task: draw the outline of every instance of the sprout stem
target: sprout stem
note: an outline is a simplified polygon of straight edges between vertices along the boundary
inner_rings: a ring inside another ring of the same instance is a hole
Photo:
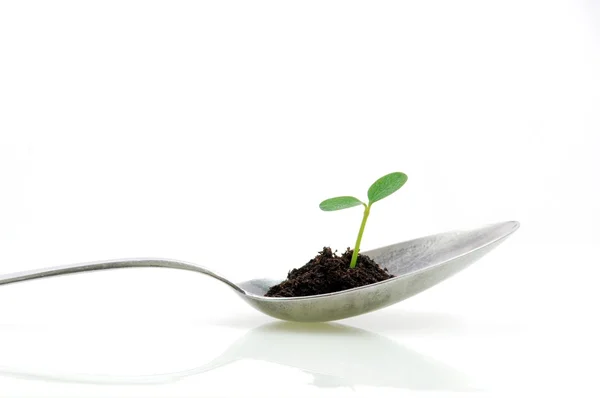
[[[360,245],[368,216],[369,216],[371,203],[368,205],[363,204],[365,207],[365,209],[362,221],[358,235],[353,252],[352,259],[351,258],[350,268],[355,268],[357,261],[360,248]]]

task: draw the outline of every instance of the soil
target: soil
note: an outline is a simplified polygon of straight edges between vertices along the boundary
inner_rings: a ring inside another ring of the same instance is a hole
[[[328,247],[324,247],[322,251],[305,265],[289,272],[286,280],[270,288],[265,297],[292,297],[316,295],[336,292],[362,286],[389,279],[393,277],[387,270],[382,268],[367,256],[359,253],[356,268],[349,268],[353,252],[349,247],[340,257]]]

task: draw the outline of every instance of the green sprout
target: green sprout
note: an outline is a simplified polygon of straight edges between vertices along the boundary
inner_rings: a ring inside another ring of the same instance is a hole
[[[331,198],[323,201],[319,206],[322,211],[334,211],[353,207],[363,205],[365,209],[362,221],[351,259],[350,268],[355,268],[357,262],[360,245],[368,216],[369,216],[372,204],[390,195],[400,189],[407,182],[407,175],[400,172],[393,172],[382,177],[372,184],[368,191],[368,195],[369,203],[367,204],[356,198],[351,196],[343,196]]]

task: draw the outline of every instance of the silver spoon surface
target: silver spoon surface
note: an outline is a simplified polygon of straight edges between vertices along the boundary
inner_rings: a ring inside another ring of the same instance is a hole
[[[154,258],[140,258],[104,261],[62,266],[28,271],[0,276],[0,285],[66,274],[122,268],[156,267],[178,269],[198,272],[212,277],[228,285],[243,299],[254,308],[270,316],[284,320],[300,322],[325,322],[355,316],[389,306],[423,291],[437,284],[462,270],[496,247],[519,227],[519,222],[509,221],[466,230],[459,230],[442,233],[399,243],[363,252],[396,277],[369,285],[338,292],[304,297],[282,298],[263,297],[270,287],[281,282],[281,279],[254,279],[236,284],[212,271],[198,265],[182,261]]]

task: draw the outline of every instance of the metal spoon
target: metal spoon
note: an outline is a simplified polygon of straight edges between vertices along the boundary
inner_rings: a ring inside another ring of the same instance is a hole
[[[293,298],[272,298],[263,296],[270,287],[281,282],[281,279],[255,279],[236,284],[208,269],[188,262],[154,258],[125,259],[61,266],[0,276],[0,285],[46,277],[82,272],[104,270],[119,268],[154,267],[179,269],[198,272],[208,275],[228,285],[249,304],[258,310],[273,317],[285,320],[303,322],[322,322],[346,318],[369,312],[391,305],[423,291],[459,272],[497,246],[519,227],[519,222],[510,221],[468,230],[460,230],[442,233],[363,252],[396,277],[365,286],[327,294]]]

